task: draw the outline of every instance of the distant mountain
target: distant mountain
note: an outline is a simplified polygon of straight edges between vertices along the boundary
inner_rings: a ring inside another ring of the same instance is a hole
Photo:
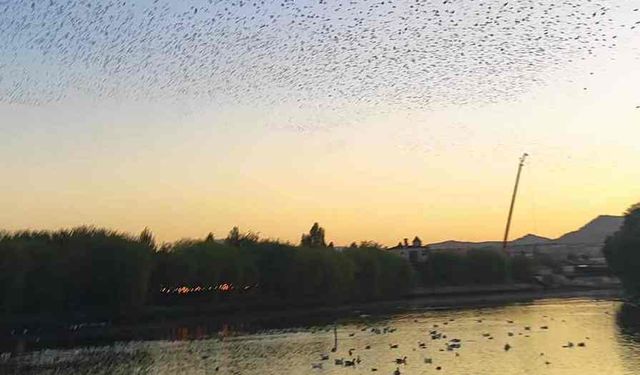
[[[568,233],[556,239],[552,239],[532,234],[528,234],[515,240],[509,242],[510,246],[542,245],[565,244],[603,244],[606,238],[616,232],[621,227],[623,220],[623,216],[600,215],[579,229]],[[450,240],[427,245],[432,249],[462,249],[485,248],[498,248],[502,246],[502,241],[468,242]]]
[[[428,244],[429,248],[437,250],[438,249],[465,249],[495,247],[499,247],[502,243],[497,241],[473,242],[468,242],[451,240],[438,243]]]
[[[543,244],[547,244],[553,242],[553,240],[549,238],[544,237],[533,234],[528,234],[524,236],[515,240],[511,241],[510,242],[511,245],[524,245]]]
[[[554,242],[566,244],[586,243],[599,244],[604,243],[605,239],[620,229],[623,222],[624,218],[620,216],[600,215],[576,231],[570,232],[558,238]]]
[[[496,241],[473,242],[455,241],[445,241],[438,243],[428,245],[432,249],[463,249],[486,248],[498,248],[502,247],[502,241]],[[540,244],[546,244],[554,242],[551,239],[533,234],[528,234],[524,236],[509,242],[509,245],[514,246]]]

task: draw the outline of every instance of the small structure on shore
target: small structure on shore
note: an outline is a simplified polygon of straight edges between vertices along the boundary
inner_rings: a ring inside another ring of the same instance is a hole
[[[413,263],[420,263],[428,261],[430,251],[429,246],[423,245],[421,239],[416,235],[410,245],[408,241],[408,238],[404,238],[403,242],[399,242],[398,245],[387,249],[394,254],[402,257]]]

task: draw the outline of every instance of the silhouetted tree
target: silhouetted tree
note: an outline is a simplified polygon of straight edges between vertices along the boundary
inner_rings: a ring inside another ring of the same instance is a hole
[[[471,249],[466,255],[466,267],[469,272],[465,281],[478,284],[497,284],[506,282],[508,278],[507,265],[507,258],[502,252],[491,249]]]
[[[367,300],[402,296],[413,284],[412,268],[404,259],[379,249],[376,243],[365,241],[360,246],[344,252],[326,251],[324,241],[324,230],[316,223],[309,233],[307,246],[296,247],[269,240],[260,240],[257,233],[243,233],[235,226],[223,243],[216,242],[211,233],[202,240],[182,240],[157,247],[152,232],[147,228],[137,237],[106,230],[84,227],[52,232],[0,232],[0,311],[10,313],[82,313],[98,312],[114,316],[129,315],[143,308],[149,296],[154,304],[171,304],[218,303],[232,299],[233,306],[257,302],[277,305],[316,304],[335,304],[354,299]],[[196,290],[195,294],[175,291]],[[232,289],[218,289],[222,284]]]
[[[301,246],[305,247],[314,248],[319,248],[326,247],[325,238],[325,233],[324,228],[320,227],[318,223],[314,223],[309,232],[309,234],[303,234],[301,240]]]
[[[361,248],[366,248],[383,249],[384,247],[383,245],[374,241],[370,241],[366,240],[365,241],[361,241],[358,247]]]
[[[531,282],[535,261],[519,254],[511,258],[507,257],[499,251],[489,248],[482,249],[471,249],[467,251],[434,251],[430,253],[428,260],[415,266],[423,283],[427,285],[466,285],[489,284],[499,284],[513,281],[522,282]]]
[[[240,241],[240,232],[238,227],[234,226],[230,231],[225,240],[227,244],[235,245],[239,245]]]
[[[145,244],[154,250],[156,247],[155,239],[153,234],[149,228],[145,227],[143,231],[141,233],[139,237],[141,243]]]
[[[625,289],[630,295],[636,298],[640,297],[640,202],[630,207],[626,212],[623,224],[620,230],[608,238],[605,243],[603,250],[607,262],[614,273],[620,278]]]
[[[259,234],[253,232],[241,233],[237,226],[232,228],[225,240],[226,244],[234,246],[240,246],[252,243],[259,242]]]
[[[153,244],[147,236],[143,242],[141,237],[132,237],[112,231],[87,227],[81,227],[57,232],[20,232],[0,238],[0,305],[3,310],[14,312],[85,311],[93,309],[100,309],[116,314],[128,314],[137,312],[145,303],[152,266]]]

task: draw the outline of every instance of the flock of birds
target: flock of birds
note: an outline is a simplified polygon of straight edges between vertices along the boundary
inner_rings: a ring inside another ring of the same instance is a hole
[[[240,332],[237,338],[219,332],[211,336],[199,327],[193,332],[202,331],[184,342],[171,340],[119,341],[106,345],[32,351],[15,356],[8,353],[0,353],[0,373],[92,373],[117,374],[146,372],[172,374],[179,370],[185,373],[295,373],[308,373],[312,374],[345,372],[390,374],[397,375],[415,373],[491,373],[493,367],[487,363],[488,359],[498,364],[507,362],[509,368],[531,371],[546,369],[552,371],[567,371],[567,358],[561,359],[560,351],[565,351],[569,360],[580,361],[575,363],[576,370],[594,365],[584,362],[586,358],[608,358],[602,339],[607,339],[607,332],[599,330],[611,317],[611,311],[601,309],[608,317],[604,320],[594,320],[596,309],[587,314],[588,318],[571,321],[574,312],[555,315],[557,307],[552,306],[549,315],[522,315],[522,320],[510,314],[485,315],[481,312],[422,316],[411,314],[385,323],[362,314],[362,320],[342,326],[338,332],[338,326],[292,327],[274,331],[269,329],[248,336]],[[326,344],[332,330],[335,340],[332,347]]]
[[[441,352],[453,352],[455,357],[459,357],[463,343],[462,339],[455,337],[449,337],[445,327],[457,319],[451,318],[440,324],[434,324],[424,332],[424,341],[418,341],[415,347],[411,348],[413,352],[436,349]],[[365,362],[359,353],[365,356],[366,352],[372,349],[372,345],[366,345],[362,348],[349,348],[346,353],[349,357],[334,355],[334,366],[349,367],[366,366]],[[500,338],[508,341],[509,337],[520,336],[527,338],[534,332],[531,326],[516,327],[516,323],[512,320],[506,320],[507,325],[514,325],[514,329],[507,332],[506,338]],[[362,327],[361,332],[368,332],[378,335],[395,333],[396,329],[392,327],[379,328],[375,327]],[[408,364],[408,357],[405,355],[396,357],[393,363],[397,366],[392,375],[401,375],[403,372],[402,368]],[[437,363],[434,358],[421,355],[418,361],[437,371],[443,370],[443,366]],[[311,369],[323,369],[325,363],[330,362],[331,356],[328,352],[320,355],[319,361],[311,364]],[[561,348],[583,348],[587,346],[585,341],[576,343],[569,341]],[[481,334],[481,340],[493,340],[497,337],[488,331]],[[545,358],[545,353],[540,352],[539,356],[546,366],[553,364]],[[508,352],[514,347],[507,341],[503,347],[504,352]],[[388,344],[388,350],[394,350],[399,349],[399,344]],[[538,327],[538,332],[549,330],[549,325],[542,325]],[[371,372],[379,372],[379,367],[370,367]],[[335,354],[339,349],[335,346],[330,350]],[[348,337],[354,337],[357,332],[351,332]],[[477,323],[483,323],[483,319],[477,319]],[[588,336],[584,340],[591,340]],[[372,358],[373,362],[379,359]],[[418,319],[413,321],[418,324]]]
[[[605,0],[318,0],[199,0],[183,2],[164,0],[49,0],[24,2],[0,0],[0,103],[39,105],[76,97],[102,99],[199,102],[212,106],[235,105],[274,110],[302,108],[331,113],[347,106],[359,108],[416,108],[496,101],[515,97],[537,85],[547,84],[553,72],[594,56],[610,56],[620,40],[628,40],[640,27],[640,3]]]

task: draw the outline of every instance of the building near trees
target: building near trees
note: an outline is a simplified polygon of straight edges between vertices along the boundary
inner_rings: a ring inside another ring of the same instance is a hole
[[[427,261],[429,257],[430,250],[427,245],[423,245],[421,239],[416,235],[410,244],[407,237],[401,242],[397,245],[388,249],[392,253],[401,257],[413,263],[422,263]]]

